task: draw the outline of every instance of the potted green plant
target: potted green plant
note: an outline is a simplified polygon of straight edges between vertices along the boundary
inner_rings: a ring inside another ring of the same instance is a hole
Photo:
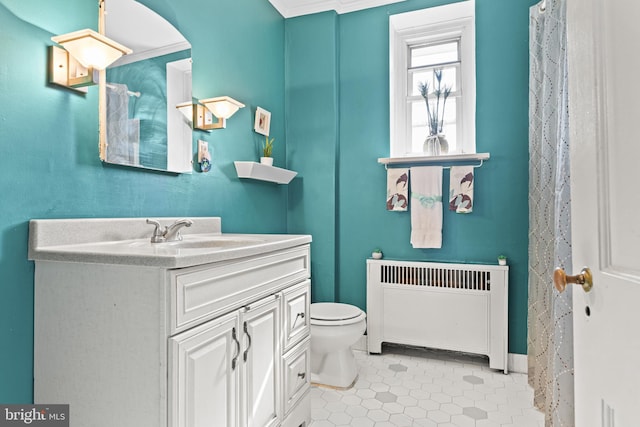
[[[383,254],[380,248],[375,248],[372,252],[372,258],[377,259],[381,259],[383,255]]]
[[[443,128],[444,116],[447,98],[451,95],[452,86],[442,85],[442,79],[443,69],[434,69],[433,73],[436,81],[431,96],[430,93],[430,87],[428,82],[419,82],[418,87],[420,94],[425,100],[427,111],[427,125],[429,134],[425,140],[423,147],[423,151],[428,155],[438,155],[448,153],[448,143],[443,132]]]
[[[503,266],[507,264],[507,258],[506,256],[501,254],[497,257],[498,261],[498,264]]]
[[[265,142],[263,143],[262,150],[263,155],[260,159],[260,163],[272,166],[273,164],[272,152],[273,148],[274,138],[269,139],[269,135],[265,135]]]

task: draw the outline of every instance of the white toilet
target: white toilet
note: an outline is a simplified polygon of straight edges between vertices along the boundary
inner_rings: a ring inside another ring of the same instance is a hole
[[[350,346],[357,342],[366,329],[366,314],[360,309],[352,305],[340,303],[313,303],[310,310],[311,316],[310,322],[311,326],[311,383],[341,388],[351,387],[357,378],[357,365]]]

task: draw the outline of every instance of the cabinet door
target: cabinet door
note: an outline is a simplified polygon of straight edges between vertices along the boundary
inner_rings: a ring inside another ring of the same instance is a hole
[[[278,297],[270,296],[246,307],[241,316],[244,346],[242,355],[243,367],[242,373],[243,395],[243,404],[241,410],[242,421],[241,425],[245,427],[262,427],[279,425],[281,418],[281,395],[280,362],[281,355],[280,342],[280,302]]]
[[[210,321],[200,326],[171,338],[170,343],[172,351],[171,404],[169,410],[172,427],[204,427],[219,426],[234,427],[238,426],[239,389],[241,357],[241,332],[238,313]]]

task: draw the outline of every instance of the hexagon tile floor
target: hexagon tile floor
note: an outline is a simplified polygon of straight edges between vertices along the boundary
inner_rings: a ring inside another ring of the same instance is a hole
[[[500,371],[490,370],[486,358],[456,353],[398,346],[384,345],[382,355],[370,355],[365,352],[355,351],[359,369],[359,377],[354,387],[344,391],[313,386],[311,390],[312,418],[311,427],[334,427],[338,426],[367,427],[544,427],[544,415],[533,407],[533,390],[528,386],[526,374],[512,373],[505,375]]]

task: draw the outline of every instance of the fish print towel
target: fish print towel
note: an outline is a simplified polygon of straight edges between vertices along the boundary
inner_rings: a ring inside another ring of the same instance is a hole
[[[443,217],[442,194],[442,166],[429,167],[413,167],[410,169],[411,177],[411,196],[412,200],[411,219],[411,243],[414,248],[442,248],[442,225]]]
[[[473,209],[474,189],[474,166],[453,166],[450,171],[450,185],[449,206],[449,210],[458,213],[471,213]]]
[[[387,174],[387,191],[386,206],[388,211],[407,211],[408,207],[408,182],[409,170],[405,168],[395,168],[393,169],[388,169]]]

